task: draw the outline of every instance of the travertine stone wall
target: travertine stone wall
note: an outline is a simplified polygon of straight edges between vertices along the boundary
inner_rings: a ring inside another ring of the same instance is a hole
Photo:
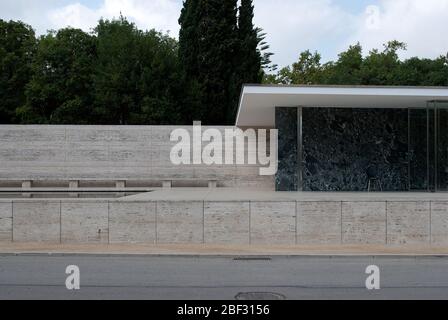
[[[251,240],[251,244],[258,245],[284,245],[294,244],[296,241],[297,228],[296,223],[296,209],[297,205],[296,202],[252,202],[250,207],[251,225],[250,231]]]
[[[134,202],[130,203],[118,202],[109,203],[109,243],[156,243],[156,203],[152,202]]]
[[[185,201],[126,201],[112,200],[108,201],[91,199],[50,201],[34,199],[15,201],[0,200],[0,242],[109,243],[186,244],[292,245],[297,244],[326,245],[357,245],[364,244],[387,245],[428,245],[439,246],[448,244],[448,201],[420,201],[392,202],[380,201],[370,202],[348,201],[321,202],[317,201]]]
[[[12,239],[12,201],[8,202],[6,202],[0,203],[0,241],[11,241]]]
[[[202,244],[204,241],[204,203],[200,201],[185,201],[181,202],[167,201],[157,202],[157,242],[163,244],[180,244],[184,243],[195,244]]]
[[[0,182],[11,181],[149,181],[178,180],[199,181],[212,179],[219,181],[219,186],[232,187],[247,187],[274,190],[274,176],[259,176],[259,165],[220,165],[216,166],[198,165],[188,165],[174,166],[169,159],[172,147],[178,142],[170,142],[170,135],[172,131],[181,127],[165,126],[13,126],[5,125],[0,127]],[[233,127],[216,127],[224,135],[225,129],[233,129]],[[192,127],[184,127],[189,133],[192,137]]]
[[[386,240],[386,210],[387,204],[384,202],[344,202],[342,205],[342,242],[345,244],[385,244]]]
[[[204,208],[204,225],[205,243],[210,244],[243,244],[248,245],[250,242],[250,202],[206,202]]]
[[[341,202],[299,202],[298,205],[297,214],[298,242],[306,244],[318,243],[325,244],[332,244],[341,242]]]
[[[418,244],[430,242],[431,220],[430,202],[387,202],[387,241],[391,244]]]
[[[444,245],[448,245],[448,202],[431,202],[431,243],[436,244]]]
[[[61,239],[62,243],[109,243],[109,206],[108,202],[73,202],[65,201],[61,203]]]
[[[13,241],[18,242],[60,242],[61,238],[61,203],[58,201],[20,202],[15,200],[12,207],[13,223]]]

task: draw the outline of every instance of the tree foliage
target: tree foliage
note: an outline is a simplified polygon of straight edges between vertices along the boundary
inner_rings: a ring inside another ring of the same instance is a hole
[[[92,32],[88,33],[79,29],[69,28],[52,31],[36,39],[32,28],[20,22],[1,22],[0,71],[0,119],[2,123],[71,124],[190,124],[195,120],[200,120],[207,124],[234,124],[241,87],[246,83],[261,83],[264,69],[273,69],[264,33],[253,25],[254,9],[252,0],[186,0],[179,20],[181,27],[179,41],[167,35],[154,30],[142,31],[124,17],[111,20],[101,19]]]
[[[168,35],[155,30],[143,31],[123,17],[111,20],[100,20],[94,31],[87,33],[78,29],[68,28],[52,31],[36,39],[32,27],[21,22],[0,20],[0,123],[47,124],[86,124],[187,125],[198,119],[207,124],[234,124],[241,87],[245,83],[263,83],[320,85],[377,85],[448,86],[448,59],[447,55],[432,59],[414,57],[403,61],[399,58],[406,45],[397,41],[388,42],[382,50],[375,49],[365,54],[359,42],[340,54],[337,60],[323,63],[319,52],[303,51],[296,62],[277,72],[277,66],[272,63],[265,32],[253,24],[254,11],[253,0],[185,0],[179,21],[181,28],[178,41]]]
[[[17,113],[23,123],[81,123],[87,123],[91,120],[92,94],[92,72],[96,55],[95,48],[95,39],[91,36],[78,29],[67,28],[52,32],[40,38],[35,56],[31,65],[32,77],[26,88],[26,102],[23,107],[18,108]]]
[[[25,83],[22,92],[24,97],[23,102],[13,104],[11,113],[17,114],[19,123],[56,124],[187,124],[193,122],[192,111],[199,105],[195,98],[194,89],[189,90],[178,57],[178,42],[167,35],[153,30],[143,32],[123,17],[112,20],[100,20],[94,32],[90,34],[78,29],[68,28],[50,32],[38,39],[37,48],[32,60],[27,64],[29,78]]]
[[[392,41],[384,45],[382,52],[375,48],[364,57],[362,48],[359,43],[350,47],[339,55],[338,60],[323,64],[319,53],[312,53],[308,50],[301,53],[297,62],[288,67],[282,69],[276,74],[272,74],[264,79],[264,83],[312,85],[374,85],[419,86],[448,86],[448,56],[441,56],[433,60],[415,57],[402,61],[399,57],[399,51],[406,50],[406,44],[398,41]]]
[[[201,106],[200,120],[208,124],[227,124],[234,123],[241,86],[245,83],[260,83],[262,79],[262,50],[259,45],[264,40],[259,35],[259,30],[253,24],[253,6],[251,0],[242,0],[239,8],[237,0],[186,0],[179,21],[181,28],[179,41],[180,51],[180,59],[188,80],[199,88],[198,93]]]
[[[36,40],[34,31],[30,26],[20,22],[0,20],[0,124],[6,124],[15,123],[19,121],[16,117],[16,109],[25,104],[25,88],[30,79],[31,69],[31,63],[33,59],[36,47]]]

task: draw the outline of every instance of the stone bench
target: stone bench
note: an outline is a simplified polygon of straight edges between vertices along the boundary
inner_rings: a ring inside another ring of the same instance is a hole
[[[69,192],[69,197],[77,198],[80,192],[84,190],[93,191],[96,189],[107,189],[108,192],[113,192],[113,188],[117,189],[117,196],[124,196],[127,189],[134,189],[127,187],[127,181],[123,180],[107,181],[96,181],[99,183],[108,183],[113,182],[115,185],[115,187],[107,188],[96,187],[88,188],[81,188],[80,186],[81,180],[74,180],[68,181],[68,188],[60,187],[50,188],[52,187],[44,188],[34,188],[34,181],[30,180],[26,180],[21,182],[21,188],[0,188],[0,190],[20,191],[19,190],[23,191],[22,196],[26,198],[31,198],[33,190],[40,190],[44,191],[48,190],[55,189],[60,192],[65,191]],[[218,180],[194,179],[165,179],[157,181],[161,181],[161,187],[164,189],[169,189],[173,188],[174,183],[180,181],[184,182],[188,181],[195,182],[207,182],[207,187],[213,189],[218,187]]]

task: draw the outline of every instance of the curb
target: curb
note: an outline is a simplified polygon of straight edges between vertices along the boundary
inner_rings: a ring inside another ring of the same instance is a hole
[[[177,254],[173,253],[109,253],[87,252],[8,252],[0,253],[0,257],[30,257],[34,256],[45,257],[99,257],[127,257],[136,258],[141,257],[146,258],[150,257],[161,258],[222,258],[233,259],[236,261],[268,261],[275,258],[321,258],[325,259],[340,258],[416,258],[428,258],[441,259],[448,258],[448,254],[433,254],[397,253],[361,253],[357,254],[343,253],[331,253],[327,254],[323,253],[315,254],[311,253],[283,254],[268,253],[266,254],[253,253],[237,254],[239,253],[232,254],[228,253],[224,254],[192,253],[181,253]]]

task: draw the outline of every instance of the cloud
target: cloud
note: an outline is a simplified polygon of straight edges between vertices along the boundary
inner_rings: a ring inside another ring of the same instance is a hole
[[[446,26],[446,21],[448,21],[448,0],[382,0],[378,6],[374,6],[369,8],[362,14],[358,18],[357,26],[354,33],[349,36],[345,44],[353,43],[358,41],[362,44],[366,51],[375,48],[381,48],[383,44],[391,40],[398,40],[408,44],[408,51],[402,54],[403,58],[415,56],[434,58],[448,53],[448,38],[445,34]]]
[[[256,23],[268,33],[267,41],[271,46],[271,51],[275,53],[274,60],[281,66],[288,65],[297,60],[299,53],[304,50],[319,51],[322,55],[324,61],[337,59],[337,54],[347,49],[349,45],[360,42],[366,55],[373,48],[382,48],[385,43],[392,40],[399,40],[408,44],[408,51],[402,53],[401,58],[416,56],[433,58],[448,53],[448,37],[444,36],[448,19],[448,0],[364,0],[357,3],[357,9],[353,10],[355,6],[352,2],[333,0],[282,0],[281,2],[273,0],[255,0],[256,13],[255,18]]]
[[[55,0],[41,0],[37,1],[21,0],[0,0],[0,18],[6,20],[20,20],[33,26],[34,29],[40,34],[45,33],[47,30],[52,28],[52,26],[46,18],[49,11],[56,7],[60,6],[61,1]]]
[[[59,9],[50,11],[48,15],[52,25],[56,29],[62,28],[68,26],[82,29],[86,31],[90,31],[90,29],[94,27],[101,16],[98,13],[79,3],[71,4]]]
[[[284,0],[280,1],[270,0],[255,0],[255,22],[258,26],[263,28],[268,35],[267,40],[270,45],[270,50],[275,53],[274,60],[280,65],[286,65],[296,61],[300,52],[307,49],[313,50],[318,50],[323,53],[325,59],[335,58],[333,47],[347,38],[347,35],[353,34],[357,20],[355,16],[344,10],[337,5],[337,1],[327,0]]]
[[[57,28],[70,26],[88,30],[95,26],[97,21],[101,18],[117,18],[121,14],[137,24],[138,28],[147,29],[155,28],[160,31],[169,31],[173,35],[177,35],[179,30],[178,21],[182,3],[176,0],[153,0],[149,1],[127,0],[104,0],[102,4],[96,9],[92,9],[79,3],[72,4],[53,10],[49,13],[49,17],[52,24]]]

